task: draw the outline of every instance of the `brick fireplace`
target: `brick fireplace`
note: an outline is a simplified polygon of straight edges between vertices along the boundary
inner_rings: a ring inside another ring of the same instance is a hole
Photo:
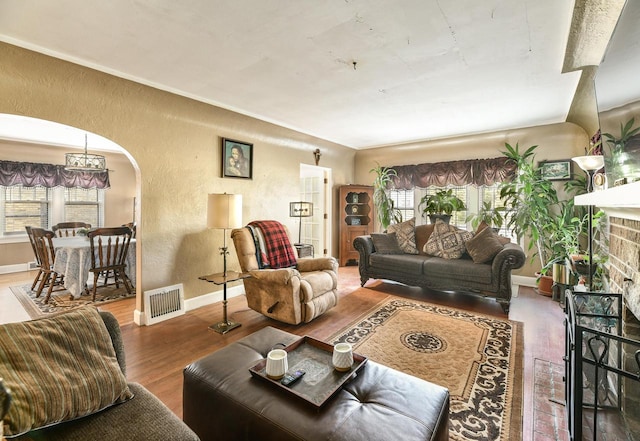
[[[576,197],[576,204],[583,205],[591,204],[605,211],[609,218],[608,248],[609,256],[608,270],[609,280],[608,292],[623,294],[622,321],[622,336],[640,342],[640,200],[637,195],[640,194],[640,182],[630,184]],[[622,379],[622,411],[626,422],[632,433],[640,433],[640,382]],[[635,373],[640,370],[634,353],[623,353],[622,362],[624,370]]]
[[[623,293],[622,324],[622,332],[623,336],[640,342],[640,220],[610,217],[609,248],[609,273],[610,283],[609,292]],[[623,380],[622,385],[622,409],[628,424],[640,429],[640,382]],[[625,370],[633,372],[639,370],[634,353],[623,353],[623,366]]]

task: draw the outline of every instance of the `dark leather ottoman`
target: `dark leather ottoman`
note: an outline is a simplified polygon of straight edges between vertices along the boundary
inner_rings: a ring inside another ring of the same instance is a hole
[[[267,352],[277,343],[289,344],[300,337],[271,327],[267,327],[187,366],[184,371],[183,408],[183,420],[203,441],[212,440],[367,440],[448,440],[449,393],[447,389],[375,363],[370,360],[352,381],[348,383],[319,410],[282,390],[251,376],[249,369],[266,356]]]

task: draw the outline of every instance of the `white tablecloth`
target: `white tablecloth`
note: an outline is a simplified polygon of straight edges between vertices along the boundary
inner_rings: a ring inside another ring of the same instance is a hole
[[[72,237],[66,237],[54,238],[53,242],[56,254],[54,266],[53,270],[59,274],[64,275],[64,286],[75,298],[79,298],[83,291],[89,279],[91,266],[90,245],[89,239],[85,236],[76,236]],[[136,268],[136,254],[135,239],[132,239],[127,257],[125,271],[135,288]]]

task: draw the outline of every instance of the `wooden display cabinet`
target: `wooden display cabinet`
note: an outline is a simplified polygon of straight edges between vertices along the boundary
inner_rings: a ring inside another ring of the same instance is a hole
[[[340,204],[340,266],[344,266],[350,263],[357,263],[360,254],[353,248],[353,240],[358,236],[370,234],[373,228],[373,187],[369,186],[352,185],[340,186],[340,194],[339,198]]]

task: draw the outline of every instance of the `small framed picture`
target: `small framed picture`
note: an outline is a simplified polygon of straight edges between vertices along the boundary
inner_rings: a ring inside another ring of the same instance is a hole
[[[546,161],[539,164],[541,171],[542,177],[548,180],[569,180],[571,177],[571,160],[561,160],[559,161]]]
[[[358,217],[352,217],[351,220],[350,225],[361,225],[361,219]]]
[[[222,176],[226,177],[252,179],[253,145],[245,142],[222,138]]]

